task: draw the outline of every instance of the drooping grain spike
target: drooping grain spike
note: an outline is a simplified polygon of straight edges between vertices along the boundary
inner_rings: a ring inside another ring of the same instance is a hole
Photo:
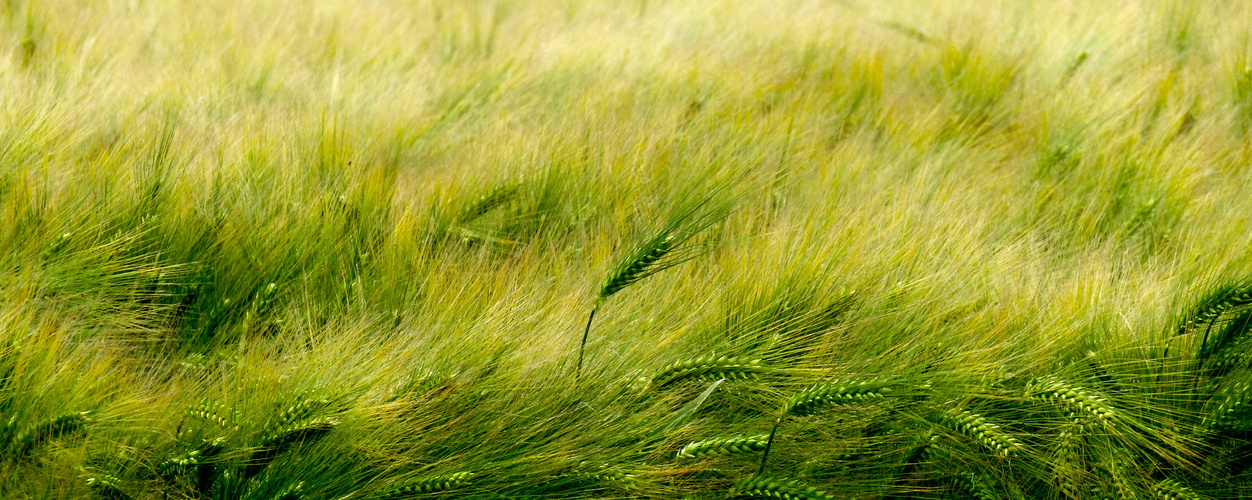
[[[226,449],[226,437],[218,437],[211,439],[205,439],[194,449],[161,462],[157,467],[158,473],[163,479],[170,480],[195,468],[199,475],[205,475],[206,471],[213,468],[216,457]]]
[[[635,485],[636,475],[632,473],[607,464],[591,465],[584,462],[569,472],[562,475],[580,482],[588,482],[600,485],[608,484],[620,487],[631,487]]]
[[[205,399],[203,399],[196,404],[188,408],[186,412],[187,416],[200,420],[211,423],[222,429],[230,429],[236,425],[234,416],[222,403]]]
[[[101,473],[87,474],[85,481],[89,488],[94,491],[96,495],[107,500],[130,500],[132,497],[121,487],[122,481],[112,475]]]
[[[1172,479],[1166,479],[1158,483],[1154,486],[1153,490],[1157,497],[1163,500],[1202,500],[1206,498],[1191,489]]]
[[[893,392],[890,382],[878,379],[872,379],[858,382],[852,381],[835,381],[817,384],[805,389],[791,397],[786,405],[784,413],[792,415],[806,415],[826,405],[844,403],[882,399],[884,395]]]
[[[606,299],[632,284],[664,269],[656,264],[672,250],[677,242],[678,235],[674,233],[667,233],[663,232],[650,239],[620,262],[613,272],[608,275],[598,294],[600,300]]]
[[[732,488],[729,498],[736,499],[747,499],[754,498],[792,500],[833,500],[834,497],[813,487],[804,485],[795,480],[790,480],[767,477],[757,476],[738,481]]]
[[[1049,401],[1093,417],[1104,426],[1112,426],[1120,421],[1120,416],[1104,398],[1089,390],[1073,385],[1068,382],[1051,376],[1047,376],[1033,381],[1027,386],[1026,397]]]
[[[997,495],[995,490],[986,477],[980,474],[970,472],[962,475],[963,483],[963,487],[969,495],[978,500],[999,500],[1001,497]]]
[[[339,422],[332,418],[319,418],[283,427],[271,429],[262,435],[260,445],[253,453],[241,477],[249,478],[255,475],[265,468],[272,460],[292,446],[301,443],[314,441],[323,437],[336,428]]]
[[[711,356],[702,356],[695,359],[679,361],[668,367],[653,378],[651,386],[658,389],[684,381],[691,380],[714,380],[724,377],[727,381],[754,379],[768,370],[760,366],[760,360],[750,360],[743,358],[722,356],[715,358]]]
[[[764,434],[751,436],[737,436],[725,438],[717,437],[691,443],[685,446],[676,455],[681,458],[697,458],[717,455],[751,453],[764,450],[769,436]]]
[[[79,431],[86,425],[88,412],[71,412],[28,426],[13,439],[12,447],[15,455],[21,457],[26,456],[42,443]]]
[[[284,488],[278,493],[272,497],[275,500],[299,500],[305,497],[303,489],[305,483],[301,481],[289,485]]]
[[[1000,455],[1007,457],[1021,453],[1024,449],[1021,443],[1015,438],[1003,431],[999,425],[988,421],[984,416],[966,410],[953,408],[946,413],[944,420],[948,425]]]
[[[1214,400],[1220,400],[1216,409],[1212,410],[1205,418],[1203,422],[1209,429],[1217,431],[1245,431],[1252,427],[1252,422],[1247,417],[1247,413],[1252,407],[1252,385],[1247,381],[1240,381],[1216,396]]]
[[[330,399],[323,397],[319,397],[312,394],[316,391],[307,391],[295,400],[295,402],[283,409],[271,419],[267,426],[271,428],[277,428],[287,426],[299,420],[308,418],[320,410],[330,405]]]
[[[496,186],[473,202],[465,206],[457,215],[455,219],[455,224],[460,225],[468,223],[485,215],[495,209],[513,200],[518,195],[520,186],[516,183],[505,183]]]
[[[1196,357],[1203,362],[1211,358],[1246,332],[1246,328],[1223,328],[1216,331],[1217,335],[1210,338],[1214,328],[1225,322],[1225,320],[1248,309],[1252,304],[1252,283],[1225,283],[1209,292],[1194,308],[1183,315],[1179,320],[1178,334],[1190,333],[1204,331]]]
[[[474,474],[469,472],[458,472],[431,477],[421,478],[405,482],[382,490],[370,498],[374,500],[400,500],[414,497],[427,493],[441,492],[458,488],[468,485]]]

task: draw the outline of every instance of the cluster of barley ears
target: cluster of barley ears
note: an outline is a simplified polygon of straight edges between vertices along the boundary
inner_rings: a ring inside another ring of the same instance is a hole
[[[534,498],[767,498],[1243,498],[1249,483],[1252,284],[1228,277],[1249,268],[1247,137],[1252,119],[1246,1],[1205,9],[1183,2],[1086,2],[536,1],[319,2],[313,10],[291,2],[14,0],[0,5],[0,497],[205,499]],[[592,298],[571,384],[565,322],[587,311],[577,297]],[[728,175],[769,178],[766,189],[692,189]],[[615,314],[612,342],[595,343],[593,320]],[[286,391],[321,383],[352,397]],[[1168,305],[1193,288],[1204,292],[1181,312]]]
[[[186,410],[184,420],[179,426],[182,451],[162,461],[154,467],[169,488],[189,487],[201,495],[224,500],[265,490],[275,472],[270,465],[286,452],[298,446],[317,442],[336,429],[340,423],[339,413],[332,408],[333,402],[318,390],[310,390],[296,395],[289,403],[272,409],[269,416],[247,415],[218,401],[203,399]],[[302,483],[287,483],[273,498],[303,498]]]

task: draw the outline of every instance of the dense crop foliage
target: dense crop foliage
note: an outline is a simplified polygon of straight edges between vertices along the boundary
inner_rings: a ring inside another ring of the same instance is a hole
[[[1252,195],[1252,6],[1240,2],[592,0],[173,1],[0,0],[0,498],[395,500],[412,498],[1137,499],[1248,498],[1252,489]]]

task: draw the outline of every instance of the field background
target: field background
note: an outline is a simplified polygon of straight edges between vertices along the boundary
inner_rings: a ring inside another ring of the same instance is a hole
[[[0,496],[6,498],[722,498],[728,495],[804,498],[1245,498],[1252,479],[1249,343],[1252,218],[1252,5],[1235,1],[1175,2],[375,0],[345,1],[4,0],[0,7]],[[687,443],[726,439],[695,459],[677,456]],[[579,345],[593,307],[582,367]]]

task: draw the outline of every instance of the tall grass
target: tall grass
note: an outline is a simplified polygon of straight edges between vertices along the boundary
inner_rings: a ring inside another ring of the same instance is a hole
[[[1252,275],[1247,133],[1252,119],[1247,6],[1236,2],[915,2],[494,0],[386,2],[0,1],[0,498],[390,499],[395,498],[1244,498],[1252,485],[1252,351],[1247,277]]]

